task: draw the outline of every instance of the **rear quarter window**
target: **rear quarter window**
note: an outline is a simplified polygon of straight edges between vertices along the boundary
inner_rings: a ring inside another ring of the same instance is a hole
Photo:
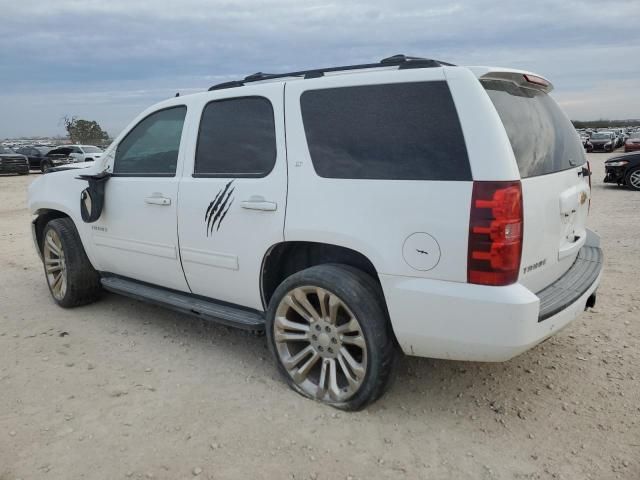
[[[582,144],[572,124],[554,100],[547,93],[531,88],[524,88],[508,81],[485,80],[481,82],[487,92],[502,121],[511,144],[522,178],[538,176],[563,171],[584,164],[586,160]]]
[[[471,172],[464,139],[453,100],[447,84],[443,81],[433,81],[331,88],[305,91],[300,100],[305,133],[314,169],[319,176],[330,178],[411,180],[471,180]]]

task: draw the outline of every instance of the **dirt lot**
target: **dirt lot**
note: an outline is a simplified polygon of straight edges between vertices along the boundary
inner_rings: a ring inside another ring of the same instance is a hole
[[[586,313],[557,336],[520,357],[504,364],[479,364],[411,358],[402,361],[395,384],[385,398],[363,412],[346,414],[301,398],[286,388],[271,362],[264,340],[110,294],[94,305],[72,310],[57,308],[49,296],[40,263],[32,244],[25,198],[30,178],[0,175],[0,480],[35,479],[205,478],[210,479],[371,479],[375,478],[484,479],[640,479],[640,220],[640,193],[601,184],[605,154],[589,154],[595,172],[590,226],[602,235],[607,269],[594,310]]]

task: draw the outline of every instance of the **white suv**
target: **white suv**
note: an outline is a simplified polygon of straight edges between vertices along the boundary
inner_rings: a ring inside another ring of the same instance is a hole
[[[51,172],[31,184],[29,197],[35,243],[42,256],[51,293],[58,304],[66,308],[91,302],[105,289],[247,330],[264,330],[278,366],[293,390],[341,409],[359,409],[380,396],[391,375],[397,349],[411,355],[461,360],[504,361],[530,348],[560,330],[594,302],[603,264],[598,236],[585,228],[590,199],[590,174],[580,140],[566,116],[548,94],[552,84],[538,75],[504,68],[462,67],[420,58],[395,56],[378,63],[272,75],[261,73],[213,87],[206,92],[169,99],[141,113],[90,168]]]
[[[72,150],[69,156],[81,162],[94,161],[99,159],[103,155],[103,150],[98,147],[91,145],[68,145],[67,148],[71,148]]]

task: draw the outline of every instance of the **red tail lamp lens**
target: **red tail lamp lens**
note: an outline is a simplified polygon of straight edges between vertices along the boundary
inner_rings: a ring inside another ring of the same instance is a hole
[[[474,182],[470,219],[468,250],[468,283],[499,286],[515,283],[518,279],[521,258],[523,229],[522,192],[520,180],[507,182]]]

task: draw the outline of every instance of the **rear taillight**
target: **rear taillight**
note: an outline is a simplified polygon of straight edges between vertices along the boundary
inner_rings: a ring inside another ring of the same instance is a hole
[[[470,219],[468,250],[468,283],[499,286],[515,283],[518,279],[521,258],[523,231],[522,189],[520,181],[488,182],[476,181],[473,185]]]

